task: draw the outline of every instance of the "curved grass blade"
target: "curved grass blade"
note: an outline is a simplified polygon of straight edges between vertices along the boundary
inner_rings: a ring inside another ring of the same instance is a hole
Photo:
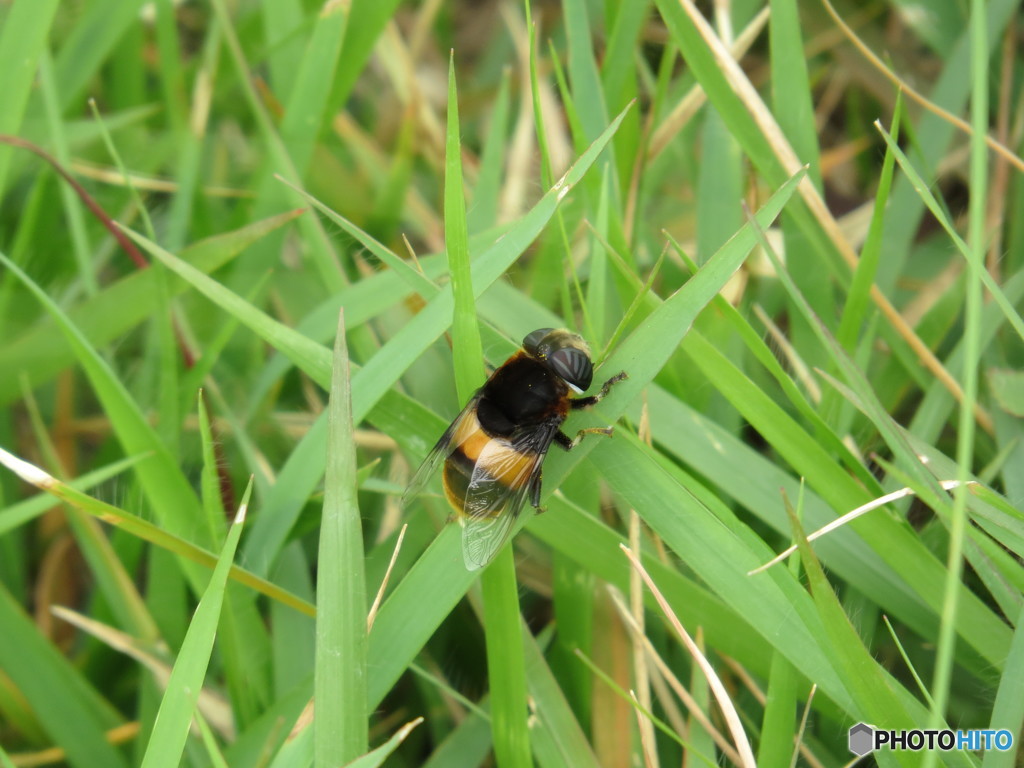
[[[99,501],[54,478],[43,471],[0,448],[0,462],[24,480],[49,493],[60,500],[92,515],[107,523],[123,529],[142,540],[147,541],[191,562],[207,568],[214,568],[218,558],[210,552],[168,532],[146,520],[105,502]],[[312,605],[249,571],[236,566],[231,566],[231,579],[309,616],[315,615],[315,609]]]
[[[379,768],[391,754],[405,739],[413,729],[423,722],[424,717],[418,717],[399,729],[386,743],[366,754],[347,764],[344,768]]]
[[[142,762],[142,768],[176,768],[180,763],[195,710],[198,692],[202,689],[214,643],[231,566],[241,533],[252,487],[250,480],[208,585],[193,616],[167,685]]]

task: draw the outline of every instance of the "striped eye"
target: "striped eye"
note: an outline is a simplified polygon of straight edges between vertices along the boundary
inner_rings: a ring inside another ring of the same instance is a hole
[[[536,356],[538,352],[538,348],[541,341],[555,329],[550,328],[541,328],[530,333],[524,338],[522,347],[532,356]]]
[[[567,347],[556,350],[549,355],[546,362],[553,371],[568,384],[580,392],[586,391],[592,382],[593,372],[592,363],[587,353],[582,350],[572,347]]]

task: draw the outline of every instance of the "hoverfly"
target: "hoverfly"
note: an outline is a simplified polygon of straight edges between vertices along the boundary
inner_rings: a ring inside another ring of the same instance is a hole
[[[612,427],[582,429],[571,439],[560,428],[571,410],[586,409],[604,398],[614,384],[628,377],[624,371],[608,379],[594,396],[572,398],[569,393],[583,394],[590,385],[594,374],[589,348],[580,336],[563,329],[542,328],[527,334],[520,350],[495,370],[442,435],[415,474],[403,497],[403,506],[418,492],[443,462],[443,489],[458,521],[463,525],[462,539],[465,567],[471,571],[485,567],[505,543],[526,500],[540,512],[542,463],[552,441],[568,452],[588,433],[612,435]]]

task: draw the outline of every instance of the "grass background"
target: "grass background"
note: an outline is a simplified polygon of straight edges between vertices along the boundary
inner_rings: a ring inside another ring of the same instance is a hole
[[[1022,109],[1019,3],[807,2],[628,0],[541,2],[122,2],[46,0],[0,4],[0,458],[13,471],[0,474],[0,765],[469,766],[845,765],[849,725],[1007,729],[1018,738],[1024,718],[1024,483],[1022,346]],[[411,472],[483,377],[533,328],[571,326],[591,342],[600,381],[622,369],[631,375],[593,413],[574,415],[566,430],[616,423],[616,433],[545,461],[545,515],[524,514],[516,541],[480,577],[463,569],[458,531],[437,495],[400,510],[398,500]],[[878,755],[879,764],[1015,765],[1016,747],[1006,752]],[[806,547],[802,534],[903,487],[913,490]],[[670,614],[696,638],[722,685],[712,685],[673,627]],[[666,615],[620,548],[628,542],[670,608]],[[795,540],[802,551],[786,565],[747,575]]]

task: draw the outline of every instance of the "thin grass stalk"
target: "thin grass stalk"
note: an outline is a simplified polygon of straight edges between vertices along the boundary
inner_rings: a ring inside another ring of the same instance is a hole
[[[971,475],[976,425],[973,410],[977,399],[982,307],[981,274],[984,269],[986,198],[988,171],[986,144],[988,121],[988,45],[985,13],[986,5],[982,0],[971,0],[971,72],[972,76],[971,121],[973,129],[970,145],[969,253],[965,313],[963,382],[964,397],[959,413],[956,456],[958,485],[955,490],[950,523],[950,536],[944,597],[938,639],[935,671],[933,676],[929,728],[938,728],[944,721],[952,683],[953,661],[967,519],[967,483]],[[929,751],[925,753],[924,766],[930,768],[936,764],[937,752]]]

